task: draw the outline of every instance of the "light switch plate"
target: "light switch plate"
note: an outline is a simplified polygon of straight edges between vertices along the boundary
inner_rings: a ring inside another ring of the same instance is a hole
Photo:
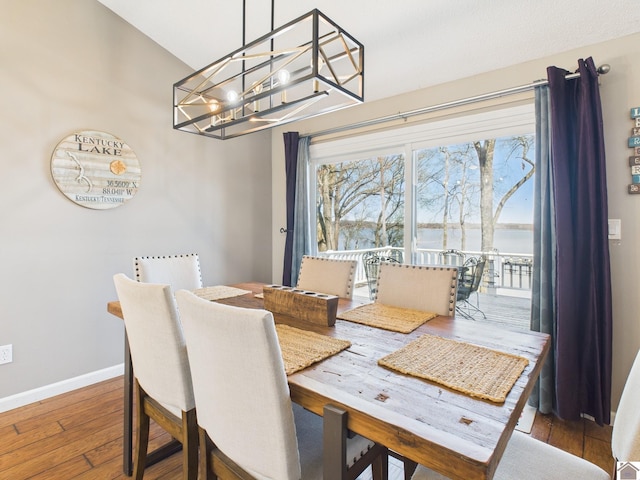
[[[10,363],[13,361],[12,356],[12,345],[10,344],[8,345],[0,346],[0,365],[3,364]]]
[[[608,219],[608,236],[609,240],[621,240],[621,219]]]

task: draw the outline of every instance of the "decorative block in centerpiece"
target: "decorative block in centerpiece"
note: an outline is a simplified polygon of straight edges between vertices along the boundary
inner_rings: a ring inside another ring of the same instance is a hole
[[[275,314],[280,314],[317,324],[325,326],[332,326],[335,324],[338,302],[337,296],[297,289],[291,287],[276,285],[264,286],[263,292],[264,294],[264,308]]]

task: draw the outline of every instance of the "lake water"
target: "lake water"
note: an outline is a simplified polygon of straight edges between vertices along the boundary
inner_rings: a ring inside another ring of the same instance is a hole
[[[494,247],[501,253],[533,254],[533,233],[532,229],[514,228],[496,228],[494,232]],[[418,235],[417,248],[443,250],[442,237],[443,230],[439,228],[419,228]],[[466,240],[465,251],[480,251],[481,245],[481,230],[477,228],[467,228],[466,233]],[[361,235],[357,246],[351,245],[345,247],[343,237],[340,242],[340,250],[365,249],[373,246],[373,234],[371,229],[368,234]],[[446,249],[461,249],[460,234],[460,229],[449,229]]]
[[[501,253],[510,253],[533,254],[533,231],[521,229],[503,229],[499,228],[494,230],[494,247]],[[429,229],[418,229],[418,248],[437,249],[443,249],[442,240],[442,229]],[[469,251],[480,251],[481,245],[481,229],[467,229],[466,234],[466,245],[464,250]],[[461,249],[460,234],[460,229],[450,229],[448,233],[447,249]]]

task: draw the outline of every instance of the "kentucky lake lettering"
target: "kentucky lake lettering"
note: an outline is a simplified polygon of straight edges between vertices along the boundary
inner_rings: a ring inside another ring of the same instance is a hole
[[[98,138],[75,134],[75,140],[78,144],[78,150],[84,152],[95,153],[113,156],[122,156],[122,149],[125,143],[117,140]]]

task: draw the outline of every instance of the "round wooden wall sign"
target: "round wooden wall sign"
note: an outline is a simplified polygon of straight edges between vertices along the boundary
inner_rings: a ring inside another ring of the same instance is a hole
[[[92,209],[108,209],[117,207],[128,201],[136,194],[140,184],[141,170],[137,157],[131,148],[123,141],[108,133],[97,131],[80,131],[67,136],[58,143],[51,158],[51,170],[54,181],[61,192],[68,198],[77,204]]]

